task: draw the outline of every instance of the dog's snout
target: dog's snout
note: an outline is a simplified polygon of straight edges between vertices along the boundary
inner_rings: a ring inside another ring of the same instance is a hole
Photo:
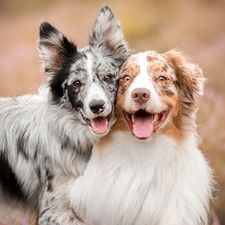
[[[149,100],[150,96],[150,91],[148,89],[144,88],[137,88],[133,90],[132,93],[132,99],[137,103],[143,103]]]
[[[94,114],[99,114],[103,112],[105,108],[105,102],[102,100],[92,100],[89,104],[89,106],[91,110]]]

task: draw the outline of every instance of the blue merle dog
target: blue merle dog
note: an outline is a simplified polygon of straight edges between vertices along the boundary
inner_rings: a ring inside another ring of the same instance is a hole
[[[108,6],[103,6],[99,13],[87,46],[80,50],[60,32],[48,23],[44,21],[40,26],[40,38],[38,44],[41,56],[44,62],[44,67],[47,77],[46,82],[40,87],[38,95],[26,95],[14,98],[0,98],[0,195],[1,207],[5,208],[0,211],[7,214],[9,209],[21,209],[34,217],[39,225],[62,224],[83,224],[70,209],[68,196],[70,186],[77,177],[82,174],[90,157],[93,144],[103,136],[107,134],[110,128],[115,121],[114,108],[115,98],[118,86],[119,68],[130,54],[129,48],[125,42],[121,26]]]

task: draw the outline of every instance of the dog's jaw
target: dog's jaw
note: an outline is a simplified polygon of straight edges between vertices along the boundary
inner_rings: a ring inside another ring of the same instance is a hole
[[[83,113],[81,113],[81,116],[84,122],[89,126],[91,130],[94,134],[99,135],[107,134],[110,128],[110,120],[112,116],[112,111],[108,116],[104,117],[105,116],[98,116],[93,118],[89,118],[85,117]]]
[[[124,111],[123,112],[124,116],[126,120],[127,124],[131,130],[134,136],[139,139],[145,139],[149,138],[156,133],[158,129],[159,129],[166,119],[169,113],[169,110],[164,110],[159,113],[154,113],[145,111],[144,109],[141,109],[137,111],[132,113],[131,113]]]

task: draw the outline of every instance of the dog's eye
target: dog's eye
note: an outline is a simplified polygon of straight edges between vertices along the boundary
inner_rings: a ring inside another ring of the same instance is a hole
[[[104,81],[108,82],[111,78],[111,75],[108,75],[104,77]]]
[[[77,81],[74,81],[73,85],[74,83],[74,86],[79,87],[81,86],[81,82],[79,80],[75,80]]]
[[[163,82],[167,80],[167,78],[163,76],[161,76],[157,78],[158,81]]]
[[[127,75],[123,77],[124,82],[127,82],[131,80],[130,76]]]

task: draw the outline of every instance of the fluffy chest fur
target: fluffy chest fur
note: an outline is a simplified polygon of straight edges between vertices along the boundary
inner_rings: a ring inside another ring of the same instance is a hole
[[[210,171],[204,158],[200,151],[195,146],[195,139],[192,137],[181,144],[177,144],[174,140],[163,135],[158,136],[149,142],[142,143],[127,132],[121,132],[119,131],[113,134],[113,140],[105,146],[104,153],[97,145],[93,151],[93,155],[84,176],[78,179],[75,184],[72,193],[73,204],[75,209],[80,211],[81,218],[89,225],[112,225],[145,224],[158,225],[169,224],[174,225],[183,224],[198,225],[207,221],[208,196],[210,192]]]

